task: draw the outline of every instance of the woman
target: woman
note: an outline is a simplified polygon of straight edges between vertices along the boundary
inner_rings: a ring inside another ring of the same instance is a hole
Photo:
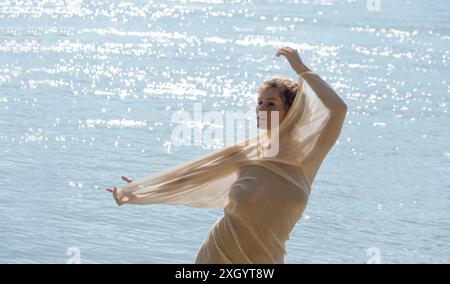
[[[106,189],[112,193],[118,205],[127,204],[181,204],[193,207],[208,207],[223,208],[224,214],[212,227],[197,254],[195,263],[286,263],[285,242],[289,239],[289,235],[305,209],[313,181],[323,160],[339,136],[346,114],[347,106],[331,87],[316,73],[311,71],[302,61],[296,49],[285,47],[277,51],[276,56],[284,56],[299,76],[298,84],[284,77],[275,77],[264,82],[258,91],[257,126],[265,130],[264,134],[246,140],[244,144],[234,145],[169,169],[160,173],[134,181],[122,176],[127,185]],[[276,154],[271,150],[276,143]]]

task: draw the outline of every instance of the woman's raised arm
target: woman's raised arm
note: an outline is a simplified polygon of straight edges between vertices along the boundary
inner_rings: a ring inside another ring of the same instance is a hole
[[[319,100],[328,108],[330,116],[327,122],[320,131],[320,134],[314,147],[305,163],[305,167],[309,174],[313,179],[323,159],[337,140],[340,134],[347,111],[347,105],[334,90],[331,86],[316,73],[311,71],[302,61],[296,49],[285,47],[277,51],[276,56],[284,55],[289,62],[294,71],[300,76],[302,76],[314,92]]]

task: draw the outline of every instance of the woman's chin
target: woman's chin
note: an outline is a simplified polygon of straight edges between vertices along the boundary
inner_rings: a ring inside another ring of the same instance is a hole
[[[262,124],[257,124],[257,128],[261,130],[267,130],[267,124],[266,126],[263,122]]]

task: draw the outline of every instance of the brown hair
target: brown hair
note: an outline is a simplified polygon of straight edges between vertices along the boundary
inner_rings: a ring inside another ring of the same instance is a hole
[[[298,84],[287,77],[275,76],[263,82],[258,91],[258,95],[265,90],[270,88],[274,88],[278,90],[284,103],[288,111],[291,106],[295,98],[298,88]]]

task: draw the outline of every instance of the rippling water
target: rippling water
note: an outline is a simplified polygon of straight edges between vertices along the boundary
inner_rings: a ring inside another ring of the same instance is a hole
[[[448,0],[409,1],[405,0],[381,1],[380,10],[368,9],[365,0],[270,1],[210,0],[185,1],[0,1],[0,262],[65,263],[79,255],[82,263],[132,262],[171,263],[193,263],[197,251],[212,224],[223,214],[220,210],[161,205],[117,207],[104,188],[122,183],[121,174],[137,179],[211,151],[200,147],[170,147],[171,114],[178,109],[192,110],[194,103],[201,102],[206,110],[242,110],[255,104],[255,92],[262,81],[272,75],[295,77],[285,59],[274,57],[275,50],[284,45],[297,47],[304,60],[336,89],[349,106],[346,122],[338,143],[329,154],[316,180],[307,210],[287,241],[288,263],[365,263],[376,255],[384,263],[409,263],[450,262],[450,117],[449,113],[450,7]]]

